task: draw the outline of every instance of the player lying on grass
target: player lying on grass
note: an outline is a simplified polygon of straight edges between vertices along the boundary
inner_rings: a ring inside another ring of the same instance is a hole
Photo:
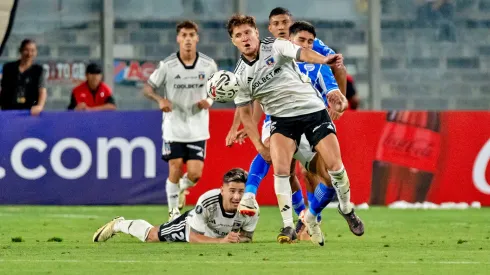
[[[236,243],[251,242],[258,221],[259,211],[253,216],[243,216],[237,212],[238,205],[244,192],[246,182],[248,175],[246,171],[238,167],[227,172],[223,178],[223,184],[221,188],[211,190],[201,195],[194,209],[188,211],[171,221],[158,226],[154,226],[143,220],[126,220],[122,217],[117,217],[97,230],[93,236],[93,242],[99,242],[106,241],[117,233],[124,233],[135,237],[144,242],[179,242],[202,243]]]

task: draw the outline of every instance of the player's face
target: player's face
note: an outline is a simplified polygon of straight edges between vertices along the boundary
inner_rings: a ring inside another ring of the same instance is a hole
[[[255,28],[247,24],[243,24],[234,28],[232,34],[232,40],[233,44],[237,47],[242,54],[246,56],[251,56],[258,52],[259,42],[258,30]]]
[[[291,42],[292,42],[297,45],[302,47],[303,48],[312,49],[313,47],[314,40],[315,38],[313,34],[307,31],[301,31],[295,34],[290,37]]]
[[[280,37],[283,38],[288,39],[289,37],[289,27],[291,26],[292,22],[290,16],[286,15],[275,15],[270,18],[269,22],[269,26],[268,28],[272,35],[276,38]]]
[[[34,43],[29,43],[25,45],[21,52],[21,59],[26,60],[30,60],[32,61],[37,55],[37,51],[36,44]]]
[[[245,187],[245,183],[237,182],[231,182],[223,185],[221,192],[223,199],[224,207],[227,212],[233,212],[237,210],[239,204],[242,197],[244,193]]]
[[[179,32],[177,36],[177,41],[180,47],[181,52],[182,51],[191,51],[196,49],[196,46],[199,40],[199,37],[196,31],[197,30],[184,28],[179,31]]]

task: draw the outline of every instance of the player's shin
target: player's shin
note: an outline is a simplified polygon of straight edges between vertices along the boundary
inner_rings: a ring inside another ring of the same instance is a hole
[[[141,220],[122,220],[117,222],[114,226],[114,231],[116,232],[120,232],[131,235],[132,236],[137,238],[143,242],[145,242],[151,229],[153,226],[149,223],[147,221]]]
[[[185,173],[179,181],[179,185],[180,191],[183,191],[188,189],[196,185],[196,182],[194,182],[188,178],[187,173]]]
[[[293,228],[294,226],[292,214],[292,203],[291,188],[289,182],[289,175],[285,176],[278,175],[274,175],[274,186],[279,208],[283,219],[284,227],[289,227]]]
[[[299,216],[302,211],[306,209],[305,204],[303,196],[301,189],[292,194],[292,203],[295,213]]]
[[[310,193],[308,194],[309,204],[309,212],[315,217],[317,217],[321,212],[332,200],[336,193],[334,188],[326,186],[325,184],[321,183],[319,184],[318,184],[314,191],[314,193]]]
[[[267,174],[269,170],[270,166],[263,158],[260,154],[258,154],[254,159],[251,164],[248,178],[245,187],[245,192],[244,196],[251,196],[255,197],[258,188],[260,184],[263,179]]]
[[[166,184],[166,191],[168,204],[169,210],[170,211],[173,209],[178,207],[179,197],[180,190],[179,185],[179,183],[174,183],[169,180],[171,179],[167,179]]]
[[[331,176],[332,184],[336,192],[338,197],[340,210],[345,214],[352,212],[353,207],[350,201],[350,183],[348,178],[347,173],[343,165],[342,165],[340,169],[336,171],[328,171],[329,175]]]

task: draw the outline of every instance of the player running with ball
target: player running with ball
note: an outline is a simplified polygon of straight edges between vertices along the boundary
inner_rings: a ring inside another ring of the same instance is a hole
[[[355,214],[350,199],[349,181],[340,156],[340,150],[335,133],[335,129],[326,110],[321,95],[311,84],[310,79],[299,71],[295,59],[310,63],[325,64],[332,66],[343,66],[342,55],[323,56],[309,49],[304,49],[284,39],[265,38],[260,43],[254,17],[249,16],[235,15],[229,19],[227,28],[233,43],[240,51],[242,55],[235,71],[241,88],[235,100],[239,110],[239,115],[247,133],[257,150],[266,161],[271,160],[274,167],[274,186],[285,229],[293,228],[291,188],[289,182],[291,161],[303,134],[319,154],[338,194],[340,211],[348,221],[356,227],[362,226],[362,222]],[[271,128],[270,151],[262,142],[252,115],[251,104],[255,100],[259,101],[265,113],[271,116]],[[308,212],[305,218],[306,223],[313,242],[324,245],[324,238],[315,216]],[[347,106],[342,94],[338,93],[329,93],[328,100],[332,109],[341,114]],[[288,229],[284,237],[289,241],[293,239],[295,232]]]

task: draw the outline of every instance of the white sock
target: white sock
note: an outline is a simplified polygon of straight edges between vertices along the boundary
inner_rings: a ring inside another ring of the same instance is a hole
[[[348,214],[352,211],[353,207],[350,201],[350,183],[348,178],[347,173],[343,165],[342,165],[341,169],[337,171],[328,171],[329,175],[331,176],[332,184],[337,194],[339,202],[340,209],[344,214]]]
[[[256,196],[254,193],[250,192],[247,192],[243,195],[242,199],[254,198],[254,200]]]
[[[166,183],[166,187],[167,199],[168,203],[169,211],[174,208],[177,208],[178,206],[179,196],[180,188],[179,190],[179,185],[178,183],[174,183],[167,179]]]
[[[180,180],[179,183],[180,191],[186,190],[191,187],[195,186],[196,183],[191,181],[187,176],[187,174],[186,172]]]
[[[280,176],[274,175],[274,186],[279,208],[283,219],[284,227],[290,227],[294,228],[293,218],[292,211],[292,193],[289,181],[289,176]]]
[[[305,216],[305,221],[308,223],[313,223],[317,221],[317,217],[311,213],[309,209],[307,209]]]
[[[123,221],[116,222],[114,226],[114,230],[117,232],[121,232],[127,234],[128,234],[137,238],[143,242],[145,242],[147,238],[151,228],[153,227],[151,224],[146,221],[142,220],[121,220]]]

